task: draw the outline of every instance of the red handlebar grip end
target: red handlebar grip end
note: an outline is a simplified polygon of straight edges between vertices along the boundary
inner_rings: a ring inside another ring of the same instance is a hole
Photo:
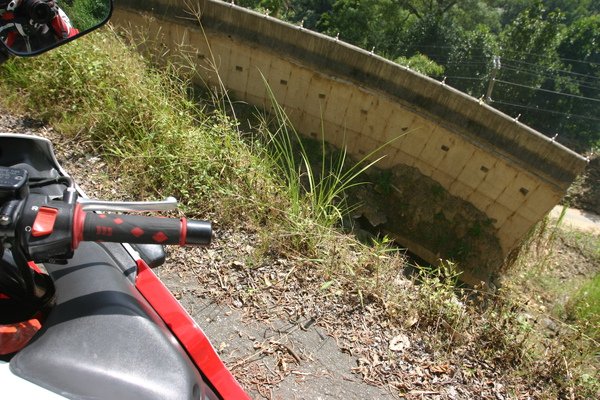
[[[179,245],[181,246],[185,246],[187,238],[187,220],[186,218],[182,218],[180,219],[181,223],[180,234]]]
[[[86,214],[81,208],[80,204],[76,204],[74,212],[73,220],[72,237],[72,250],[76,250],[83,238],[84,224],[86,218]]]

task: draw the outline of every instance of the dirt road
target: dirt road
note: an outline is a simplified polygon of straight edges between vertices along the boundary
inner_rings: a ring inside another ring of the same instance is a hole
[[[584,211],[571,208],[566,208],[564,215],[561,220],[561,215],[563,214],[564,206],[556,206],[550,213],[550,217],[560,221],[560,225],[583,231],[600,233],[600,215]]]

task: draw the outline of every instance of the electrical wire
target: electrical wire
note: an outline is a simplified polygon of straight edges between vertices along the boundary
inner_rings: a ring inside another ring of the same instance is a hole
[[[458,62],[454,61],[452,62],[448,62],[443,65],[459,65],[464,66],[483,65],[491,65],[491,62]]]
[[[568,61],[572,62],[576,62],[584,64],[599,65],[600,67],[600,63],[593,62],[591,61],[577,60],[568,58],[558,57],[556,57],[560,60]],[[530,55],[542,58],[546,56],[542,55],[533,53],[514,51],[510,50],[514,53],[516,53],[524,55]]]
[[[554,79],[558,76],[570,79],[574,81],[594,85],[600,83],[600,77],[596,77],[592,75],[583,75],[581,74],[575,75],[567,71],[552,69],[537,70],[528,68],[523,68],[523,66],[518,65],[506,64],[502,64],[501,69],[513,70],[536,75],[551,79]]]
[[[590,120],[595,121],[600,121],[600,119],[577,114],[564,113],[562,112],[534,107],[505,102],[495,100],[491,100],[491,103],[495,103],[505,105],[531,110],[542,112],[550,113],[559,115],[563,115],[569,118],[573,117],[577,118]]]
[[[596,62],[580,60],[573,59],[560,57],[556,57],[561,60],[586,64],[596,65],[600,66],[600,63]],[[524,55],[529,55],[542,58],[544,55],[527,52],[510,50],[513,53]],[[444,45],[446,46],[432,45],[420,45],[419,47],[438,48],[451,49],[455,46]],[[489,49],[486,47],[474,46],[469,48],[473,49],[484,50]]]
[[[546,89],[538,88],[533,87],[516,83],[506,81],[498,79],[495,79],[496,82],[529,89],[538,91],[542,91],[548,93],[556,94],[569,97],[581,99],[589,101],[598,102],[600,103],[600,99],[596,99],[583,96],[577,95],[561,92],[554,91]]]
[[[515,67],[508,65],[502,65],[501,70],[507,70],[515,72],[522,73],[532,76],[541,77],[548,79],[556,79],[558,76],[554,76],[529,69],[524,69],[521,67]],[[592,76],[587,75],[581,77],[571,76],[567,76],[559,75],[562,77],[567,78],[572,80],[574,84],[583,87],[590,89],[596,90],[600,90],[600,86],[596,87],[587,85],[585,84],[594,84],[594,82],[587,82],[588,79],[600,79]],[[481,65],[488,65],[491,63],[485,62],[450,62],[443,64],[444,67],[453,66],[462,66],[469,67]]]
[[[558,77],[543,74],[539,74],[525,70],[518,69],[504,66],[502,66],[501,70],[507,70],[532,76],[538,77],[542,77],[548,79],[555,79]],[[600,90],[600,86],[595,87],[586,85],[582,83],[575,78],[569,77],[569,79],[573,79],[572,83],[576,84],[577,86],[594,90]],[[587,83],[589,82],[584,82]]]
[[[520,65],[513,66],[504,64],[505,62],[521,64],[537,67],[540,65],[524,61],[505,58],[500,58],[504,63],[501,69],[511,70],[517,72],[522,72],[534,76],[544,77],[550,79],[554,79],[555,77],[530,69],[524,68]],[[568,75],[573,75],[568,78],[575,80],[575,82],[578,86],[585,87],[589,89],[600,90],[600,88],[591,87],[582,83],[595,84],[589,81],[600,81],[600,77],[596,77],[592,75],[588,75],[575,72],[558,69],[554,69],[553,71]],[[448,55],[434,53],[429,55],[431,56],[440,58],[447,57],[448,61],[444,62],[442,60],[441,65],[445,66],[464,66],[469,67],[481,65],[488,65],[491,63],[490,58],[479,56],[470,58],[486,60],[488,61],[449,61],[449,57]],[[445,47],[443,46],[422,46],[425,47]],[[524,53],[528,55],[532,53]]]
[[[531,63],[518,60],[514,60],[502,58],[502,67],[510,66],[514,68],[518,68],[522,70],[535,72],[542,73],[541,70],[540,65],[538,64]],[[600,78],[593,75],[585,74],[569,71],[559,69],[555,69],[547,67],[543,67],[544,72],[545,71],[560,72],[569,75],[573,75],[581,79],[585,79],[600,80]]]
[[[565,74],[569,74],[579,76],[596,80],[600,80],[600,77],[595,77],[591,75],[589,75],[568,71],[558,69],[554,69],[554,71],[565,73]],[[536,64],[523,61],[510,59],[501,57],[501,61],[505,61],[519,63],[532,66],[537,67],[539,68],[539,64]]]

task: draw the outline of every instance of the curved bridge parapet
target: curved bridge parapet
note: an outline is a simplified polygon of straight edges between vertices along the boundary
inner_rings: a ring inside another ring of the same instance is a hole
[[[457,259],[472,281],[489,280],[531,228],[551,210],[586,164],[582,157],[514,119],[453,88],[349,44],[225,2],[206,0],[191,2],[183,0],[119,0],[113,20],[117,25],[146,27],[163,32],[162,45],[168,48],[184,45],[192,50],[207,74],[201,78],[213,86],[222,83],[235,98],[265,109],[270,108],[270,98],[263,81],[264,76],[277,100],[283,107],[297,130],[305,135],[320,138],[322,131],[331,145],[346,148],[350,155],[359,159],[390,140],[399,136],[382,151],[387,155],[378,165],[391,190],[362,194],[381,203],[377,210],[365,210],[365,214],[379,213],[380,218],[367,217],[373,224],[395,236],[412,251],[434,264],[440,257]]]

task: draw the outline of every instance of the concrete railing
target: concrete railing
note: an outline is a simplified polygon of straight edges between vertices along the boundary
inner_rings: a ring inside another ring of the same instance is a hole
[[[113,21],[121,25],[146,26],[162,33],[162,45],[167,48],[183,45],[192,51],[205,71],[204,82],[216,86],[220,81],[235,98],[268,110],[270,101],[262,75],[298,130],[319,139],[322,131],[329,143],[346,149],[353,157],[360,158],[397,136],[383,151],[387,155],[378,167],[387,171],[386,177],[390,190],[366,193],[366,197],[383,205],[366,209],[365,213],[379,213],[381,218],[367,218],[394,235],[411,250],[431,262],[447,257],[459,260],[473,280],[488,280],[529,230],[558,203],[573,180],[585,167],[585,159],[512,118],[457,90],[361,49],[326,36],[221,1],[147,0],[119,0]]]

